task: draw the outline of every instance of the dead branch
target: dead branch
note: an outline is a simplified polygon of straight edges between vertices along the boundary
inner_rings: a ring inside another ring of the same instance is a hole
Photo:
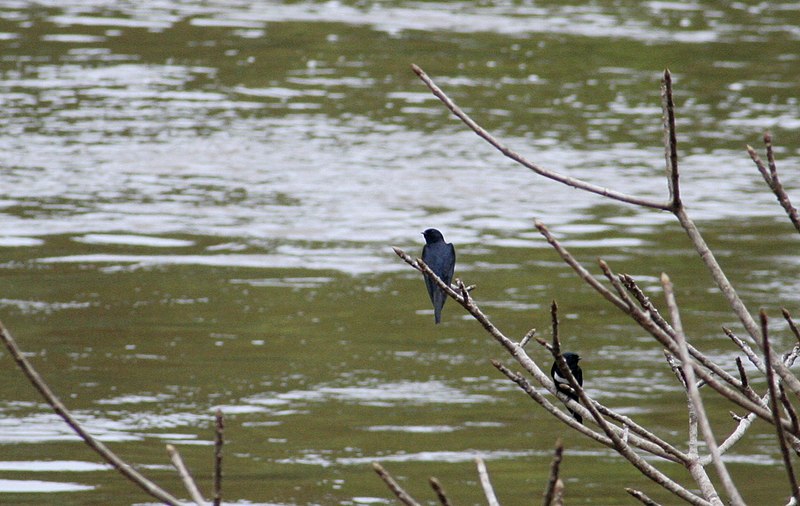
[[[694,369],[682,327],[679,310],[675,298],[672,283],[666,274],[662,274],[661,279],[675,334],[680,353],[683,374],[686,380],[687,392],[697,418],[697,422],[713,460],[714,465],[732,504],[744,506],[745,504],[723,462],[700,395],[697,386]],[[703,476],[698,482],[702,487],[704,496],[713,503],[723,505],[712,484],[707,480],[707,476]],[[690,466],[690,472],[697,478],[699,470]],[[780,421],[776,420],[778,426]]]
[[[430,78],[421,68],[416,65],[412,64],[411,68],[419,77],[436,97],[457,117],[479,136],[485,140],[504,155],[540,175],[569,186],[624,202],[654,209],[669,210],[669,206],[663,203],[628,195],[595,185],[576,178],[565,176],[543,168],[536,164],[526,159],[521,155],[507,147],[473,120],[452,101]]]
[[[414,498],[410,496],[384,468],[378,462],[373,462],[372,467],[381,479],[402,503],[407,506],[422,506]]]
[[[499,503],[497,499],[487,471],[486,465],[481,457],[476,457],[475,460],[480,482],[487,500],[488,506],[499,506]]]
[[[428,480],[431,486],[435,492],[442,506],[453,506],[446,494],[442,486],[436,478],[432,477]]]
[[[563,453],[563,444],[560,438],[556,441],[554,453],[551,463],[548,481],[544,494],[543,506],[557,506],[562,504],[563,484],[559,476],[560,469]]]
[[[172,444],[166,445],[166,450],[174,467],[175,467],[181,478],[188,493],[197,506],[202,506],[206,503],[196,484],[178,451]]]
[[[654,501],[642,492],[631,488],[626,488],[626,492],[627,492],[633,497],[640,501],[640,502],[646,506],[661,506],[660,504]]]
[[[780,415],[779,395],[772,369],[771,351],[771,347],[768,334],[768,319],[765,311],[763,309],[759,312],[763,342],[764,359],[766,366],[766,374],[769,393],[770,405],[775,421],[775,425],[778,441],[787,475],[791,488],[791,494],[795,501],[800,501],[800,491],[794,471],[787,445],[786,438],[782,425],[778,422]]]
[[[213,500],[214,506],[220,506],[222,501],[222,468],[224,437],[224,420],[222,411],[218,408],[215,412],[215,434],[214,471]]]
[[[52,391],[21,351],[15,340],[5,327],[0,322],[0,338],[17,364],[31,383],[53,409],[67,424],[92,450],[124,476],[138,486],[148,494],[166,504],[179,506],[181,501],[170,494],[135,470],[132,466],[120,458],[101,442],[88,433]]]
[[[798,232],[800,232],[800,218],[796,209],[792,204],[779,178],[774,156],[771,133],[765,132],[763,139],[766,149],[769,166],[769,170],[765,166],[754,149],[748,145],[746,147],[749,155],[756,165],[763,178],[776,197],[778,201],[785,211],[790,220]]]
[[[723,504],[702,466],[713,463],[731,503],[739,505],[744,503],[720,456],[741,438],[757,416],[775,425],[778,434],[800,451],[800,432],[797,414],[785,394],[784,388],[800,398],[800,381],[788,368],[800,349],[796,347],[783,359],[765,351],[764,361],[742,340],[725,328],[726,333],[760,371],[778,376],[768,380],[771,392],[761,398],[753,391],[741,361],[737,357],[738,379],[687,342],[670,282],[666,275],[662,278],[672,322],[668,323],[630,276],[614,274],[606,263],[600,259],[600,268],[613,289],[609,289],[580,264],[552,235],[538,219],[535,226],[566,263],[571,266],[580,278],[631,318],[666,348],[671,365],[686,388],[690,423],[689,454],[682,453],[642,427],[625,423],[619,415],[591,399],[576,381],[561,354],[555,304],[553,308],[553,344],[538,339],[552,354],[559,369],[579,398],[579,402],[573,401],[558,390],[522,348],[534,335],[530,331],[518,344],[509,340],[485,316],[465,291],[457,292],[446,286],[419,260],[413,260],[396,248],[398,255],[435,282],[466,309],[537,381],[572,410],[595,422],[602,432],[591,430],[577,423],[541,395],[526,379],[493,361],[494,365],[548,411],[575,430],[614,448],[643,474],[690,503],[697,504]],[[663,203],[615,192],[538,166],[504,145],[463,112],[420,68],[414,65],[413,70],[444,105],[474,132],[506,156],[538,174],[566,185],[632,205],[672,212],[687,235],[693,247],[750,338],[761,348],[769,347],[766,326],[760,327],[744,304],[684,207],[681,197],[675,114],[671,73],[665,70],[662,83],[662,94],[665,158],[670,202]],[[738,427],[717,447],[698,389],[707,384],[721,396],[750,412],[747,416],[737,417]],[[652,453],[685,464],[705,497],[700,497],[667,479],[635,453],[630,445],[643,449],[654,445],[658,450],[646,449]],[[767,135],[765,139],[769,169],[748,148],[762,175],[800,232],[800,222],[780,183],[772,151],[771,138]],[[710,454],[702,457],[698,455],[697,433],[701,431]],[[640,492],[628,491],[645,504],[655,504]],[[800,343],[800,334],[784,309],[784,315]],[[793,502],[798,502],[797,485],[793,482]],[[680,357],[680,366],[674,361],[673,356]],[[780,415],[781,404],[787,416]],[[789,462],[786,469],[793,475]]]

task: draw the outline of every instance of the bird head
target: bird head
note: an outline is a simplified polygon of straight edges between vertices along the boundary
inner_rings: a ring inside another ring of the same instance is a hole
[[[427,244],[429,244],[445,240],[442,234],[438,229],[430,228],[425,230],[422,234],[425,238]]]
[[[563,357],[567,363],[569,367],[573,367],[577,365],[581,358],[577,353],[569,352],[565,352],[564,354],[563,352]]]

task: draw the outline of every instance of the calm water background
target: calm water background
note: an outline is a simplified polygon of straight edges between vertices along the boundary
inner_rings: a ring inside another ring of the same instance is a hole
[[[163,450],[166,442],[176,444],[208,494],[214,408],[227,413],[225,496],[247,504],[373,504],[392,503],[368,463],[381,460],[420,499],[432,501],[426,478],[436,475],[459,504],[482,503],[472,457],[485,457],[501,501],[511,505],[537,501],[545,483],[553,442],[563,435],[567,449],[563,470],[570,504],[630,504],[623,487],[641,488],[657,499],[673,502],[602,447],[570,434],[500,376],[487,361],[503,353],[452,301],[437,328],[420,277],[392,255],[390,244],[418,253],[423,229],[435,225],[458,246],[458,275],[479,287],[474,295],[502,330],[515,337],[536,326],[547,336],[549,301],[559,300],[566,344],[583,355],[589,392],[679,444],[685,439],[684,399],[653,341],[574,279],[532,227],[538,216],[588,264],[603,256],[616,270],[632,273],[659,298],[657,276],[666,270],[677,284],[687,330],[696,345],[732,367],[734,352],[719,331],[720,325],[739,327],[670,216],[616,204],[545,181],[505,160],[455,121],[414,76],[408,65],[418,63],[475,118],[510,145],[546,167],[623,191],[651,197],[665,196],[659,92],[660,72],[667,66],[674,72],[684,193],[688,207],[750,307],[800,309],[797,239],[743,150],[771,129],[787,187],[798,199],[800,10],[795,3],[643,2],[407,2],[97,1],[0,1],[0,276],[0,316],[45,378],[94,434],[175,494],[184,494]],[[5,352],[0,359],[0,504],[133,504],[149,499],[99,463],[35,394]],[[731,468],[752,503],[780,503],[788,494],[772,432],[762,425],[728,455]],[[726,404],[708,397],[720,435],[733,428]],[[779,344],[789,347],[792,338],[776,323]],[[533,356],[548,364],[546,353],[533,348]]]

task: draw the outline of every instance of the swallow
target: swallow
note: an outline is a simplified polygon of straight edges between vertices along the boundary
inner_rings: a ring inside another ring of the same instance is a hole
[[[454,273],[456,258],[455,249],[452,243],[446,243],[442,234],[439,230],[431,228],[422,232],[426,242],[422,251],[422,260],[446,285],[450,286]],[[446,293],[440,288],[427,276],[423,275],[427,290],[434,308],[435,324],[440,323],[442,309],[447,298]]]
[[[551,369],[550,373],[557,389],[566,395],[569,399],[578,401],[579,397],[569,384],[568,380],[561,375],[558,366],[557,362],[554,362]],[[566,352],[562,354],[568,366],[578,385],[583,386],[583,379],[582,370],[578,364],[581,359],[578,354],[571,352]],[[571,410],[570,412],[577,421],[582,424],[583,422],[582,416]]]

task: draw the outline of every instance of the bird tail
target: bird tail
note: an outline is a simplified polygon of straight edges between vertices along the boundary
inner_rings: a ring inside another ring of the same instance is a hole
[[[441,290],[437,288],[433,294],[433,301],[435,321],[436,325],[440,323],[442,310],[447,297],[445,293]]]

